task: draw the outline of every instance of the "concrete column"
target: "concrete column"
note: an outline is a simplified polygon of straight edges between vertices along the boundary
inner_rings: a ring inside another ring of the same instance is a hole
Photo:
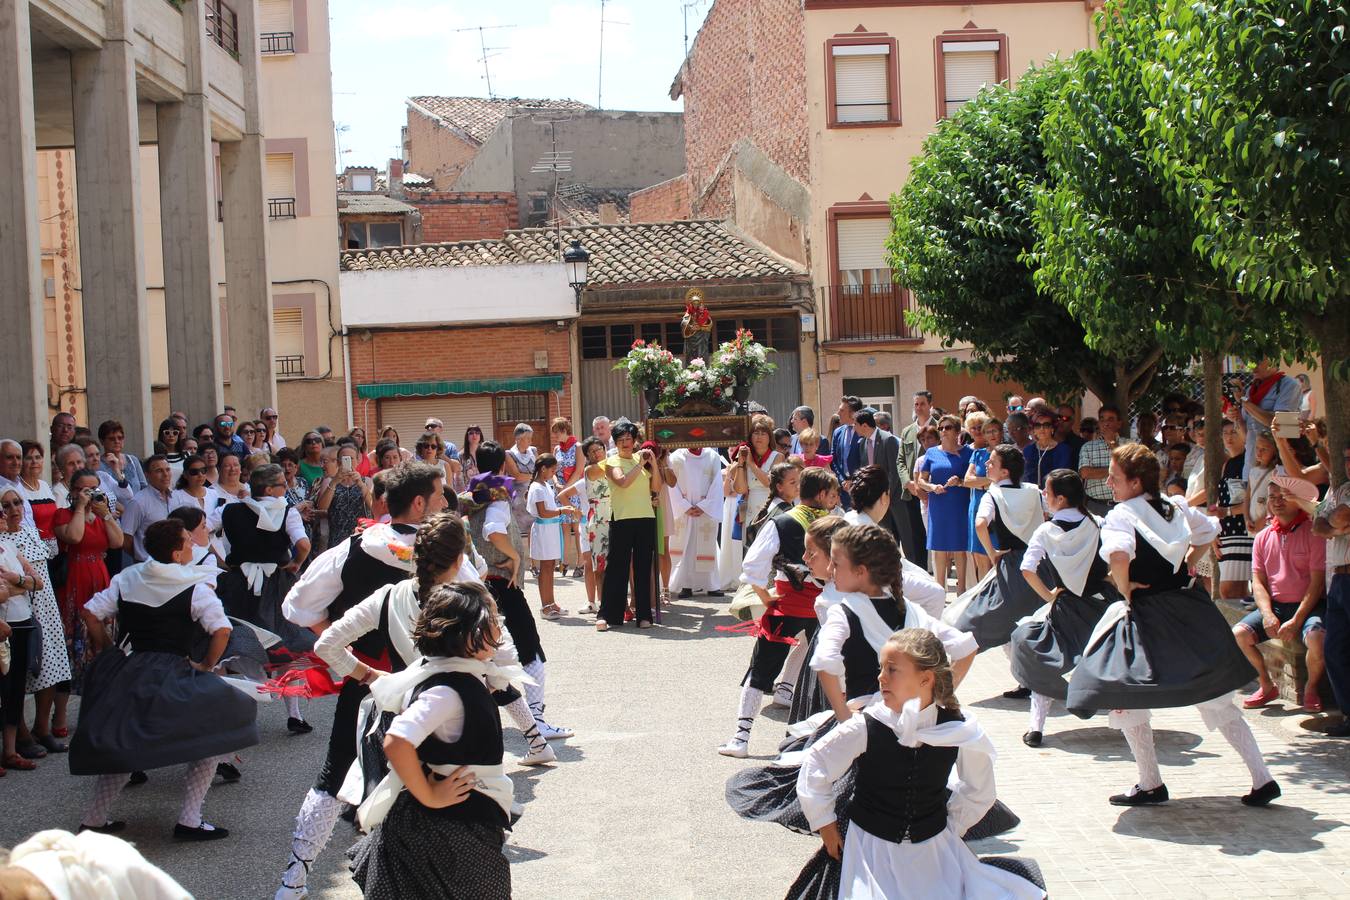
[[[89,417],[92,428],[105,419],[116,418],[124,424],[129,452],[144,454],[152,436],[147,300],[145,288],[135,64],[129,0],[112,0],[106,6],[107,37],[101,49],[72,53],[73,102],[77,195]]]
[[[253,3],[237,4],[239,19],[239,58],[244,77],[245,123],[243,140],[221,144],[220,157],[224,211],[224,243],[226,272],[231,401],[239,410],[252,411],[277,404],[271,336],[272,315],[266,233],[268,223],[264,183],[265,152],[260,103],[260,61]]]
[[[0,319],[4,324],[5,377],[0,379],[0,438],[37,439],[47,435],[47,389],[36,165],[36,139],[29,11],[27,1],[18,3],[0,3],[0,116],[5,124],[0,130],[0,232]]]
[[[164,290],[171,408],[187,411],[191,422],[207,421],[223,407],[223,376],[220,356],[218,286],[221,276],[213,264],[212,249],[217,217],[214,186],[214,168],[204,62],[206,40],[204,0],[187,0],[182,5],[187,85],[182,102],[160,104],[157,109],[161,226],[164,269]]]

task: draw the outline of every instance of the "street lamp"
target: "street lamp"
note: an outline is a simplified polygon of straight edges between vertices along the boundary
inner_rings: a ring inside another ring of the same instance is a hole
[[[569,247],[564,251],[562,258],[568,272],[569,282],[575,293],[578,315],[581,309],[581,295],[588,282],[588,266],[591,255],[581,245],[580,240],[572,240]]]

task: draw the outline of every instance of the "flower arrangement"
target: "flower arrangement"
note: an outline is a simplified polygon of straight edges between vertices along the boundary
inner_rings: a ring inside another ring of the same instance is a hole
[[[655,341],[650,343],[638,338],[633,344],[627,355],[614,366],[615,370],[622,369],[626,371],[631,386],[635,392],[649,390],[660,390],[673,383],[680,368],[680,362],[671,352]]]
[[[675,378],[662,392],[660,408],[666,411],[672,410],[687,401],[696,400],[718,405],[730,404],[735,379],[729,371],[717,365],[709,365],[701,358],[694,358],[676,374]]]
[[[768,360],[768,356],[773,350],[755,341],[753,333],[747,329],[742,328],[737,330],[734,340],[722,343],[713,356],[714,365],[722,368],[732,373],[738,384],[746,389],[776,371],[776,365]]]

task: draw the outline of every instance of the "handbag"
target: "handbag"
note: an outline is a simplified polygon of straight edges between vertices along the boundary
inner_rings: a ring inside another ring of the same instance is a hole
[[[744,533],[744,523],[746,494],[742,494],[738,496],[735,510],[733,514],[732,535],[733,540],[742,541]]]
[[[10,669],[12,655],[8,637],[0,643],[0,676],[7,675]]]
[[[29,653],[28,674],[34,676],[40,675],[43,658],[43,635],[42,628],[35,614],[32,619],[32,627],[28,629],[28,647]]]

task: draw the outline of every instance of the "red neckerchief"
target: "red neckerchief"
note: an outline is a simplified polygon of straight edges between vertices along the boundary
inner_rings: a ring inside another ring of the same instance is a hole
[[[566,440],[560,443],[559,449],[563,451],[567,451],[578,442],[575,435],[569,435]]]
[[[1259,383],[1253,384],[1249,392],[1249,398],[1251,402],[1259,405],[1268,392],[1284,377],[1283,372],[1277,371],[1270,376]]]
[[[1276,516],[1272,516],[1270,520],[1270,526],[1274,529],[1276,533],[1283,536],[1292,533],[1301,525],[1310,519],[1306,511],[1300,508],[1295,518],[1287,524],[1282,521],[1280,517]]]

